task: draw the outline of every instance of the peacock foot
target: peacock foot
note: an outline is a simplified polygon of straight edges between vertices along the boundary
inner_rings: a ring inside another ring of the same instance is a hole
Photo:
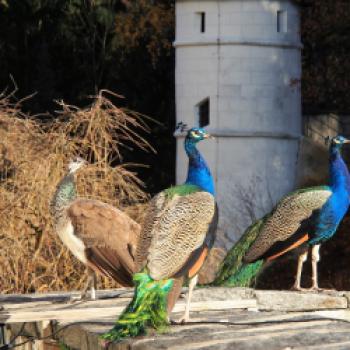
[[[170,320],[170,324],[175,325],[183,325],[189,322],[190,321],[190,317],[188,315],[184,315],[184,316],[177,320]]]
[[[295,285],[293,285],[290,290],[293,291],[306,292],[310,290],[306,288],[305,288]]]
[[[86,297],[81,294],[79,295],[74,295],[70,297],[69,302],[71,304],[72,304],[83,301],[87,300]]]
[[[70,297],[70,301],[68,302],[73,303],[85,301],[90,301],[97,300],[96,295],[92,294],[90,297],[88,293],[82,293],[78,295],[74,295]]]
[[[329,293],[336,292],[336,290],[332,289],[327,289],[316,286],[312,286],[312,287],[308,289],[308,291],[313,292],[322,292]]]
[[[183,325],[189,322],[190,321],[190,317],[189,315],[185,315],[182,317],[177,321],[179,325],[180,324]]]

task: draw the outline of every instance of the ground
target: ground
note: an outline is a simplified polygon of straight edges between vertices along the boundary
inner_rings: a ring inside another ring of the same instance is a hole
[[[154,350],[158,349],[185,350],[233,349],[237,350],[284,349],[350,349],[349,337],[350,325],[349,293],[345,292],[319,293],[304,293],[285,291],[267,291],[238,288],[200,288],[195,291],[193,303],[191,323],[184,325],[171,325],[166,333],[158,335],[153,334],[111,345],[109,350]],[[54,334],[54,338],[71,349],[88,350],[102,349],[99,339],[101,333],[112,327],[116,317],[130,300],[132,294],[131,290],[118,290],[111,292],[99,292],[100,297],[113,296],[114,298],[72,304],[68,302],[69,294],[1,296],[0,322],[7,325],[5,334],[8,338],[17,333],[26,321],[22,336],[18,341],[23,341],[29,336],[37,336]],[[60,349],[49,340],[45,340],[44,344],[40,340],[35,343],[40,349],[51,350]],[[171,318],[178,318],[184,310],[184,300],[180,299]]]

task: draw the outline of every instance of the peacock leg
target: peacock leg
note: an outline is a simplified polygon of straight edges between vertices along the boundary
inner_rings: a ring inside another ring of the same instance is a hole
[[[312,285],[311,289],[313,290],[317,290],[319,289],[318,282],[318,276],[317,265],[320,259],[319,251],[320,247],[320,245],[316,245],[312,247]]]
[[[90,270],[89,272],[91,275],[91,280],[92,280],[90,292],[91,294],[90,293],[91,300],[96,300],[96,294],[97,280],[96,275],[94,271]]]
[[[187,292],[186,303],[185,312],[183,316],[179,321],[179,323],[185,323],[189,321],[190,319],[190,304],[192,296],[193,291],[198,281],[198,275],[197,275],[190,279],[188,293]]]
[[[307,260],[308,255],[308,251],[305,252],[299,255],[298,260],[297,272],[295,282],[292,288],[292,290],[294,290],[301,291],[306,289],[301,288],[301,277],[303,265],[306,260]]]
[[[75,296],[71,298],[72,303],[73,302],[78,301],[90,299],[88,297],[88,291],[91,287],[91,299],[94,300],[96,299],[95,288],[96,281],[96,277],[94,271],[89,268],[88,269],[88,277],[85,285],[84,288],[79,296]]]

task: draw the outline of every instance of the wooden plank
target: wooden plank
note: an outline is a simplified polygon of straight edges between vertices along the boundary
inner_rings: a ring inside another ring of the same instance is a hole
[[[348,295],[342,292],[338,292],[329,294],[323,293],[303,293],[287,291],[261,291],[249,289],[237,288],[200,288],[194,291],[192,309],[195,312],[198,304],[198,311],[207,310],[223,310],[233,308],[248,308],[269,311],[277,310],[282,311],[308,311],[328,309],[347,309],[348,305]],[[124,290],[117,293],[118,297],[113,299],[104,299],[93,301],[83,301],[72,303],[61,302],[63,296],[59,293],[52,295],[32,295],[27,298],[20,297],[2,298],[11,301],[3,304],[0,313],[0,322],[15,322],[56,319],[60,320],[74,318],[74,320],[94,319],[98,315],[104,318],[119,315],[130,300],[126,295],[130,296],[131,290]],[[174,312],[179,312],[184,309],[184,304],[181,300],[176,307]],[[66,298],[68,293],[62,293]],[[19,300],[25,300],[20,303]]]
[[[108,305],[108,307],[89,307],[89,303],[85,308],[63,308],[57,309],[55,305],[52,309],[31,311],[11,310],[0,312],[0,323],[34,322],[36,321],[55,320],[92,320],[117,317],[124,310],[126,303],[122,306],[114,306]],[[255,299],[235,300],[220,301],[211,300],[213,301],[195,302],[191,303],[191,310],[196,311],[222,310],[235,309],[256,308],[257,304]],[[185,309],[185,302],[180,302],[174,307],[174,312],[183,312]]]
[[[68,292],[53,292],[45,293],[23,294],[0,294],[0,305],[5,304],[11,303],[34,302],[44,301],[53,302],[60,302],[69,301],[72,297],[76,297],[80,295],[80,292],[76,291],[72,291]],[[133,288],[118,288],[120,289],[102,290],[97,290],[96,294],[98,298],[106,298],[125,297],[129,298],[133,296]]]
[[[328,310],[322,311],[318,310],[313,312],[314,315],[323,316],[321,317],[330,318],[336,320],[342,320],[350,323],[350,310],[348,309],[346,310]]]
[[[256,290],[255,293],[257,300],[259,310],[269,311],[273,310],[286,311],[309,311],[327,309],[346,309],[348,306],[348,299],[337,292],[327,293],[314,293],[287,291],[264,291]]]
[[[338,320],[350,322],[349,296],[346,292],[323,293],[304,293],[285,291],[259,291],[241,288],[197,288],[194,293],[191,305],[192,320],[198,322],[181,326],[172,326],[166,334],[135,339],[111,346],[110,350],[128,349],[133,350],[154,350],[162,348],[216,350],[234,348],[249,350],[282,349],[289,347],[303,349],[317,349],[312,344],[337,349],[336,344],[345,344],[343,348],[347,348],[349,324]],[[20,327],[19,322],[27,322],[29,334],[35,335],[29,326],[43,321],[58,320],[56,330],[67,324],[72,325],[60,332],[59,338],[65,343],[73,348],[84,350],[94,350],[101,349],[98,335],[110,328],[115,320],[130,300],[133,291],[130,289],[116,292],[113,299],[103,299],[95,301],[67,302],[73,293],[60,293],[23,296],[0,296],[0,302],[3,309],[0,312],[0,322],[6,323],[11,327]],[[40,347],[44,350],[56,348],[54,343],[37,341],[36,348]],[[174,310],[176,317],[185,310],[185,302],[180,299]],[[88,321],[92,324],[76,324],[77,321]],[[253,309],[261,312],[247,312]],[[108,290],[104,295],[111,295]]]
[[[183,349],[223,350],[232,349],[258,350],[273,349],[286,349],[288,345],[292,348],[301,343],[306,345],[330,343],[335,341],[339,342],[347,340],[349,328],[347,324],[336,322],[338,321],[318,320],[308,321],[309,313],[303,313],[305,321],[299,318],[299,322],[283,322],[267,325],[260,323],[251,326],[246,325],[203,324],[189,323],[183,326],[173,326],[164,334],[127,340],[119,344],[111,344],[109,350],[145,350],[168,349],[178,350]],[[111,327],[107,325],[98,329],[88,326],[73,326],[62,333],[60,337],[66,344],[81,350],[93,350],[102,349],[98,344],[100,334]],[[234,322],[237,314],[248,322],[252,322],[251,315],[255,318],[254,314],[244,311],[233,313],[225,311],[228,316],[234,315],[232,320]],[[209,322],[208,315],[203,315]],[[198,321],[195,317],[192,321]],[[265,312],[262,314],[270,314]]]
[[[342,310],[311,312],[286,313],[282,312],[249,312],[245,310],[238,310],[234,312],[228,310],[194,312],[192,316],[192,322],[185,325],[171,326],[167,333],[127,340],[119,344],[113,344],[109,346],[109,350],[150,350],[169,349],[178,350],[182,349],[195,350],[222,350],[233,349],[255,350],[296,348],[300,350],[315,345],[312,349],[317,349],[316,345],[321,346],[328,344],[330,349],[347,349],[349,324],[335,320],[320,319],[322,313],[326,317],[334,317],[345,316]],[[73,349],[86,350],[102,350],[100,343],[99,335],[112,327],[114,317],[106,324],[99,323],[85,324],[74,324],[58,333],[59,339]],[[235,323],[229,325],[216,322],[215,315],[219,315],[219,319]],[[69,323],[61,322],[55,326],[54,331]],[[346,346],[337,348],[336,344],[343,344]],[[196,324],[201,321],[214,323]]]
[[[196,311],[214,311],[218,310],[241,309],[249,309],[253,308],[253,309],[257,307],[257,303],[255,299],[245,299],[241,300],[228,300],[224,301],[220,300],[216,301],[216,300],[197,302],[191,303],[191,311],[195,312]],[[185,311],[185,303],[177,303],[174,308],[173,312],[181,312]]]
[[[115,299],[97,300],[91,300],[71,302],[66,303],[60,302],[49,302],[47,301],[33,302],[17,303],[3,304],[0,314],[5,312],[26,311],[30,311],[34,310],[39,312],[40,311],[56,310],[67,309],[82,309],[94,307],[95,308],[100,308],[118,306],[126,306],[130,302],[131,298],[113,298]]]

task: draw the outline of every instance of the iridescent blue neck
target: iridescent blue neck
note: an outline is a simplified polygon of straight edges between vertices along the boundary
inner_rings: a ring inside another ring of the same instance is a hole
[[[189,162],[187,178],[185,183],[195,185],[212,194],[215,195],[214,182],[213,178],[207,165],[204,159],[198,150],[197,151],[196,144],[191,140],[187,138],[185,140],[185,149],[187,154],[189,158]]]
[[[350,177],[349,173],[348,168],[343,159],[340,152],[340,148],[336,146],[332,146],[330,152],[330,165],[329,169],[330,177],[330,186],[334,192],[339,191],[346,191],[350,194]]]

